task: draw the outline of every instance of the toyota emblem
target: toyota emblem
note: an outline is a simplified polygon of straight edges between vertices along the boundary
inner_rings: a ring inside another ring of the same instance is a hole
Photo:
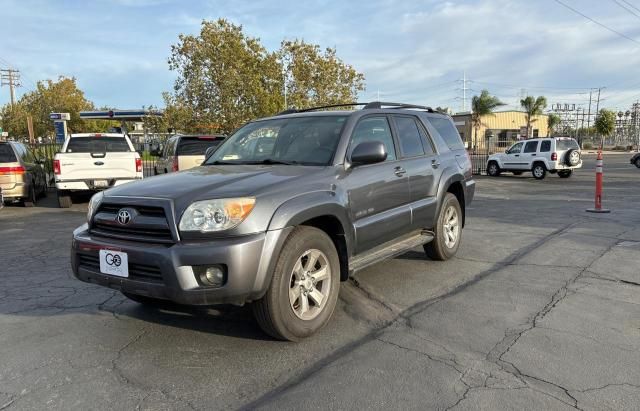
[[[132,217],[130,212],[129,211],[125,209],[120,209],[117,215],[117,219],[118,223],[122,225],[126,225],[130,222]]]

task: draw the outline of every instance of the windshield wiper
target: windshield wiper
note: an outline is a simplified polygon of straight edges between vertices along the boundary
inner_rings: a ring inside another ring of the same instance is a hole
[[[288,161],[269,159],[265,159],[260,162],[261,164],[278,165],[280,164],[285,165],[295,165],[300,163],[296,161]]]
[[[230,162],[217,160],[215,161],[210,163],[206,163],[203,165],[225,165],[238,164],[236,163]]]

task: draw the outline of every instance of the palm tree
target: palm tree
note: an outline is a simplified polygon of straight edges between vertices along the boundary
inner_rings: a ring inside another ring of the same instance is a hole
[[[602,136],[600,146],[600,150],[602,150],[605,138],[609,137],[615,130],[616,116],[615,112],[605,109],[601,109],[600,112],[595,121],[595,126],[596,132]]]
[[[506,104],[501,102],[498,98],[489,94],[488,90],[482,90],[480,96],[473,96],[471,104],[472,112],[471,120],[475,133],[475,141],[474,146],[477,146],[478,140],[478,131],[482,123],[482,117],[488,115],[493,115],[493,111],[498,107]]]
[[[537,120],[531,117],[542,114],[542,113],[547,104],[546,98],[544,96],[540,96],[536,98],[532,96],[528,96],[521,100],[520,103],[525,112],[526,116],[527,126],[527,139],[530,136],[531,124]]]
[[[556,127],[561,123],[561,119],[559,115],[555,114],[550,114],[547,119],[547,121],[548,131],[547,136],[551,136],[555,130]]]

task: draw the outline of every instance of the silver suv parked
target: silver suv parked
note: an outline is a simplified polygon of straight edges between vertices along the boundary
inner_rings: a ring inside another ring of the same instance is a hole
[[[547,173],[558,173],[559,177],[564,178],[570,177],[574,169],[582,167],[581,150],[575,139],[563,137],[556,138],[538,138],[517,142],[504,152],[491,155],[487,162],[487,174],[495,177],[506,171],[519,175],[526,171],[530,171],[535,179],[544,179]]]
[[[165,299],[184,304],[203,305],[226,303],[252,303],[257,321],[266,332],[279,339],[298,340],[312,334],[327,323],[335,307],[341,281],[347,280],[352,273],[422,245],[428,257],[441,261],[454,257],[460,244],[467,206],[473,198],[475,186],[471,173],[471,164],[451,118],[425,107],[375,102],[364,105],[364,109],[347,111],[291,110],[246,124],[221,144],[200,167],[111,188],[94,196],[89,203],[88,222],[74,231],[71,256],[74,275],[81,280],[120,290],[131,299],[149,305]]]

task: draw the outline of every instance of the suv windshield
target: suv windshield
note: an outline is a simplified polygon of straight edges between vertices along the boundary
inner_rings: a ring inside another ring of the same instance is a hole
[[[290,164],[313,165],[328,165],[332,159],[338,143],[343,126],[347,118],[346,114],[345,115],[294,117],[259,121],[247,124],[227,139],[221,147],[208,159],[204,164]]]
[[[125,137],[102,137],[92,136],[90,137],[73,137],[70,139],[66,149],[66,153],[97,153],[120,152],[127,152],[131,151]]]
[[[17,160],[12,148],[9,144],[0,144],[0,163],[3,163],[16,162]]]
[[[200,155],[204,155],[206,151],[209,147],[215,147],[219,145],[224,139],[223,137],[216,137],[203,136],[199,137],[183,137],[181,138],[177,148],[177,156]]]
[[[558,139],[556,144],[556,148],[558,151],[563,150],[575,149],[579,149],[578,143],[573,139]]]

